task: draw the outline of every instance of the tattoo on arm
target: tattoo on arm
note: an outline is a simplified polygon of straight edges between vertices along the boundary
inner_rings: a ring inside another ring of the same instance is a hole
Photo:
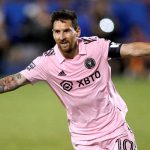
[[[21,79],[21,75],[22,74],[19,73],[15,74],[15,75],[17,79]]]
[[[0,93],[2,93],[14,90],[20,87],[21,86],[26,85],[24,84],[28,83],[26,79],[27,78],[25,78],[19,73],[5,77],[1,79],[0,80]]]
[[[0,93],[3,93],[4,91],[4,87],[0,85]]]

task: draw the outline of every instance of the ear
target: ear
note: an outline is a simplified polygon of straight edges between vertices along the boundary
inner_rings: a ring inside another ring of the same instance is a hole
[[[78,37],[80,37],[81,33],[81,28],[78,26],[76,30],[77,36]]]

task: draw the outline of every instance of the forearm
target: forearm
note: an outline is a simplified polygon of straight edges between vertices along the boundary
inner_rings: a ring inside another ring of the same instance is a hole
[[[1,79],[0,80],[0,93],[2,93],[14,90],[15,89],[19,86],[18,85],[13,75],[5,77]]]
[[[0,93],[3,93],[4,91],[4,87],[0,85]]]
[[[133,42],[135,43],[124,44],[122,45],[121,50],[121,55],[122,57],[127,56],[149,56],[150,54],[150,45],[149,43],[139,42]]]
[[[7,92],[12,91],[18,88],[19,87],[13,87],[5,88],[5,87],[0,85],[0,94]]]
[[[9,92],[7,91],[12,91],[20,87],[21,86],[26,85],[24,84],[28,83],[26,79],[19,73],[5,77],[1,79],[0,80],[0,93]]]

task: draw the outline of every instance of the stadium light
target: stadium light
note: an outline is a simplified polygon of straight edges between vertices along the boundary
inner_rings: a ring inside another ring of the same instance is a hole
[[[110,33],[114,31],[114,23],[111,19],[107,18],[104,18],[99,21],[99,26],[102,31],[108,33]]]

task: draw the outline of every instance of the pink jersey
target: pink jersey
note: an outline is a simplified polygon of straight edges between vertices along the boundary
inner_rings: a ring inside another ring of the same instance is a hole
[[[25,70],[21,71],[21,74],[27,78],[32,84],[40,80],[46,81],[49,85],[55,92],[65,107],[67,111],[68,122],[72,140],[73,143],[86,145],[88,140],[93,140],[97,138],[101,141],[106,140],[109,138],[114,138],[121,135],[124,132],[121,127],[122,127],[125,121],[125,115],[127,111],[126,105],[122,99],[117,92],[111,80],[111,71],[110,67],[108,63],[108,52],[110,41],[93,36],[94,37],[87,37],[79,38],[78,42],[79,46],[79,54],[72,59],[65,59],[59,50],[57,45],[53,48],[46,52],[41,56],[37,57]]]

